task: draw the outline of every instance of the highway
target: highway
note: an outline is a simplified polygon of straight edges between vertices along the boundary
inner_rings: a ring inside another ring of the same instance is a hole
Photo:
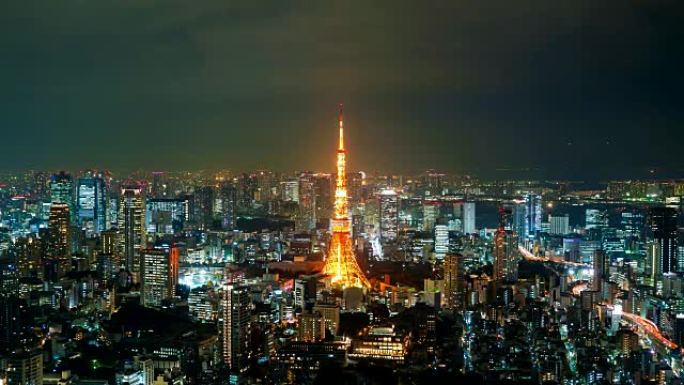
[[[593,267],[589,264],[575,262],[565,261],[562,256],[542,257],[536,256],[533,254],[523,246],[519,246],[519,250],[520,252],[526,260],[536,262],[547,262],[559,264],[576,267]]]
[[[656,342],[661,346],[671,350],[677,349],[678,345],[674,342],[666,338],[660,331],[657,325],[648,319],[632,313],[622,312],[622,319],[631,325],[636,327],[637,331],[642,335],[647,335],[651,340]],[[520,252],[525,259],[532,262],[545,262],[562,263],[571,266],[579,265],[571,262],[559,262],[555,260],[536,256],[524,247],[519,246]],[[572,294],[578,297],[581,292],[588,289],[588,283],[582,282],[572,287]],[[613,309],[613,305],[606,305],[609,309]],[[584,266],[588,266],[585,264],[578,264]]]

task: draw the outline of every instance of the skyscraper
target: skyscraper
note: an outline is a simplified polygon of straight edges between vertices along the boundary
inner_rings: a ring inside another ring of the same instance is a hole
[[[281,200],[288,202],[299,202],[299,182],[296,180],[288,180],[286,181],[281,181],[280,184],[281,196]]]
[[[344,144],[344,138],[342,106],[340,104],[339,121],[339,140],[337,152],[337,170],[334,206],[334,218],[331,223],[332,231],[332,236],[328,250],[327,260],[324,269],[324,273],[331,278],[331,283],[346,288],[353,287],[360,288],[364,287],[369,288],[370,284],[358,265],[353,250],[351,239],[351,226],[349,216],[348,201],[346,185],[346,150]]]
[[[532,239],[536,237],[541,230],[542,220],[542,199],[540,195],[532,194],[528,194],[526,197],[526,206],[527,222],[526,229],[527,227],[527,232],[526,236]]]
[[[594,250],[593,259],[593,276],[592,280],[591,287],[593,291],[601,291],[602,284],[608,280],[609,276],[610,259],[608,255],[605,251],[601,249]]]
[[[513,231],[505,229],[508,217],[511,215],[510,210],[501,208],[499,213],[500,217],[500,224],[494,236],[494,252],[493,271],[494,279],[498,281],[516,282],[518,273],[518,243],[516,234]]]
[[[79,227],[86,231],[86,236],[91,236],[99,233],[107,229],[108,190],[103,174],[90,170],[78,179],[77,188],[77,218]]]
[[[434,241],[435,257],[438,261],[444,259],[449,249],[449,233],[447,225],[441,224],[437,224],[434,229]]]
[[[220,325],[221,323],[222,345],[222,355],[224,364],[233,372],[243,372],[248,368],[249,350],[250,324],[250,303],[249,288],[245,286],[239,286],[227,285],[224,289],[221,303],[222,307]]]
[[[69,206],[65,203],[52,203],[50,210],[48,229],[47,251],[45,261],[46,277],[50,280],[55,281],[71,270],[71,238],[70,213]]]
[[[145,247],[146,243],[145,214],[144,200],[140,186],[122,187],[119,199],[118,226],[121,240],[119,244],[121,250],[120,254],[127,270],[130,271],[135,280],[139,279],[140,265],[140,251]]]
[[[513,231],[515,232],[519,239],[523,239],[528,234],[527,227],[527,205],[523,202],[516,202],[511,206],[512,214],[512,222],[511,226]]]
[[[651,246],[657,255],[655,274],[657,278],[667,273],[672,273],[679,270],[684,270],[684,262],[679,266],[677,254],[678,250],[677,245],[677,211],[668,207],[654,207],[649,210],[649,235]]]
[[[232,181],[224,181],[219,184],[218,194],[221,204],[221,213],[220,211],[221,228],[231,230],[235,228],[237,219],[238,189]]]
[[[317,220],[322,221],[330,219],[334,216],[333,210],[333,206],[332,179],[330,174],[316,173],[313,177],[316,210],[316,216]],[[346,181],[346,174],[344,178]]]
[[[476,211],[475,202],[467,201],[463,203],[463,232],[466,234],[472,234],[476,232],[476,220],[475,222]]]
[[[549,233],[553,235],[564,235],[570,233],[569,218],[568,214],[563,215],[549,215]]]
[[[435,224],[439,215],[440,204],[439,201],[431,200],[425,200],[423,204],[423,220],[422,231],[429,232],[433,231]]]
[[[180,250],[174,245],[166,247],[159,247],[152,249],[146,249],[141,252],[142,256],[141,282],[142,288],[142,299],[143,305],[152,307],[161,305],[162,300],[173,297],[175,294],[176,285],[178,284]]]
[[[70,256],[71,251],[70,210],[68,204],[64,203],[53,203],[51,206],[48,227],[49,240],[48,243],[48,255],[52,258],[65,258]]]
[[[603,229],[609,226],[608,219],[608,215],[605,210],[595,209],[585,209],[585,229]]]
[[[213,221],[215,194],[213,186],[204,186],[195,190],[194,199],[194,213],[192,213],[193,222],[201,229],[207,229],[211,228]]]
[[[50,191],[51,203],[62,203],[67,204],[70,211],[70,218],[72,223],[74,223],[76,218],[76,211],[74,208],[73,183],[72,176],[62,171],[60,173],[52,175],[50,182]]]
[[[465,279],[464,276],[464,259],[461,254],[449,253],[444,258],[443,266],[444,274],[444,298],[448,307],[453,308],[459,307],[463,304],[464,286]]]
[[[379,194],[380,212],[380,242],[384,245],[397,239],[399,216],[399,206],[397,193],[391,189],[385,189]]]
[[[295,227],[298,232],[307,232],[316,227],[316,197],[314,189],[314,184],[312,180],[312,174],[308,173],[302,173],[298,180],[298,213],[296,218]]]
[[[147,199],[145,203],[146,210],[145,217],[145,225],[147,233],[153,235],[172,235],[182,230],[188,219],[189,214],[188,209],[188,201],[185,199],[175,199],[156,198],[152,199]]]

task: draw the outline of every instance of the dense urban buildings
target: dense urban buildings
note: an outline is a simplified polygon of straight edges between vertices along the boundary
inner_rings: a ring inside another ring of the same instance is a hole
[[[39,2],[6,0],[0,12],[0,296],[0,385],[684,385],[684,95],[683,2],[675,1],[418,1],[259,2],[251,1],[81,1]]]
[[[341,110],[337,124],[336,173],[306,172],[279,173],[263,170],[244,172],[159,172],[118,175],[105,171],[3,173],[0,205],[0,291],[0,381],[9,384],[178,384],[315,383],[331,373],[373,379],[372,370],[390,370],[383,381],[390,383],[437,381],[472,381],[476,383],[573,384],[681,384],[684,337],[684,255],[682,225],[684,180],[614,181],[588,191],[584,184],[529,180],[498,182],[429,170],[417,176],[349,172],[344,123]]]

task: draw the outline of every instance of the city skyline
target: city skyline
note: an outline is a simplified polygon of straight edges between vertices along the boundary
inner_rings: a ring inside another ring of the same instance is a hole
[[[684,108],[683,1],[668,0],[396,1],[255,2],[250,0],[118,0],[39,2],[9,0],[0,10],[0,211],[0,385],[402,385],[441,384],[498,385],[684,385]]]
[[[252,3],[207,2],[201,9],[177,2],[151,3],[132,7],[124,3],[68,4],[39,13],[31,4],[13,2],[2,16],[5,59],[0,96],[1,128],[12,139],[4,141],[0,153],[3,169],[69,169],[93,167],[125,171],[148,167],[152,169],[201,169],[217,165],[237,169],[328,169],[334,106],[340,100],[347,106],[348,128],[354,135],[348,146],[357,154],[349,169],[405,173],[431,168],[487,176],[515,173],[523,177],[600,179],[648,177],[652,168],[664,177],[684,176],[684,164],[677,156],[677,144],[684,139],[681,120],[682,53],[671,49],[683,34],[675,16],[682,4],[664,0],[653,3],[532,3],[522,7],[510,7],[506,1],[486,5],[455,2],[414,8],[407,3],[394,3],[390,12],[361,3],[339,3],[331,7],[294,5],[270,8],[267,12]]]

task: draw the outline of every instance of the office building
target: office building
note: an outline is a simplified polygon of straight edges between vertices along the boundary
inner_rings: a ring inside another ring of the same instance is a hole
[[[443,264],[443,276],[444,298],[447,307],[452,308],[459,308],[463,305],[465,281],[464,260],[463,254],[450,253],[445,256]]]
[[[75,223],[76,215],[75,216],[76,211],[74,207],[74,195],[73,188],[74,190],[73,181],[71,175],[61,171],[60,173],[52,175],[50,182],[50,198],[51,203],[62,203],[68,205],[70,212],[70,219],[72,223]]]
[[[678,260],[677,235],[677,211],[668,207],[654,207],[649,210],[649,236],[651,247],[655,248],[655,252],[659,260],[656,265],[656,276],[679,271],[684,271],[684,261]]]
[[[119,202],[118,221],[118,226],[120,238],[119,246],[120,250],[120,255],[125,267],[132,275],[136,281],[139,279],[140,265],[140,252],[146,245],[145,210],[144,199],[141,188],[137,187],[125,187],[121,189]]]
[[[526,206],[527,222],[526,226],[527,230],[527,237],[531,239],[535,239],[541,230],[542,224],[542,198],[540,195],[532,194],[528,194],[526,197]]]
[[[440,224],[435,226],[434,231],[434,242],[435,258],[438,260],[443,260],[445,256],[449,249],[449,233],[447,225]]]
[[[141,289],[142,303],[146,306],[150,307],[161,306],[162,300],[174,297],[179,275],[179,264],[180,250],[173,246],[142,250]]]
[[[570,233],[569,218],[568,213],[563,215],[549,215],[549,233],[553,235],[564,235]]]
[[[249,360],[250,320],[250,308],[251,304],[250,299],[249,287],[227,285],[224,289],[221,304],[221,320],[220,320],[222,339],[222,356],[224,364],[233,372],[241,373],[247,369]]]
[[[172,235],[182,231],[189,218],[189,213],[188,209],[189,203],[187,199],[177,199],[155,198],[153,199],[147,199],[145,203],[146,210],[145,217],[145,226],[147,234],[159,236],[168,235]]]
[[[85,231],[87,236],[91,236],[96,235],[108,228],[107,218],[108,200],[109,195],[106,183],[103,174],[93,171],[86,171],[84,175],[78,179],[77,186],[77,197],[76,201],[77,209],[77,222],[80,228]]]
[[[304,173],[299,177],[298,184],[298,212],[295,223],[295,227],[297,231],[308,232],[316,227],[316,197],[314,187],[313,179],[312,175],[308,173]]]
[[[10,354],[7,358],[5,364],[6,368],[5,372],[7,375],[7,385],[43,385],[43,354],[39,351],[27,351]]]
[[[475,202],[469,202],[467,201],[463,203],[463,209],[462,213],[463,217],[462,224],[463,222],[463,232],[466,234],[472,234],[476,232],[476,209]]]
[[[379,194],[380,212],[380,240],[383,245],[385,245],[396,240],[397,239],[399,223],[399,203],[396,191],[389,189],[385,189]]]
[[[517,236],[513,231],[505,229],[507,223],[511,213],[509,209],[501,209],[499,210],[500,221],[499,226],[494,236],[493,267],[493,276],[496,281],[511,282],[517,281],[518,273],[518,267],[519,257]]]

